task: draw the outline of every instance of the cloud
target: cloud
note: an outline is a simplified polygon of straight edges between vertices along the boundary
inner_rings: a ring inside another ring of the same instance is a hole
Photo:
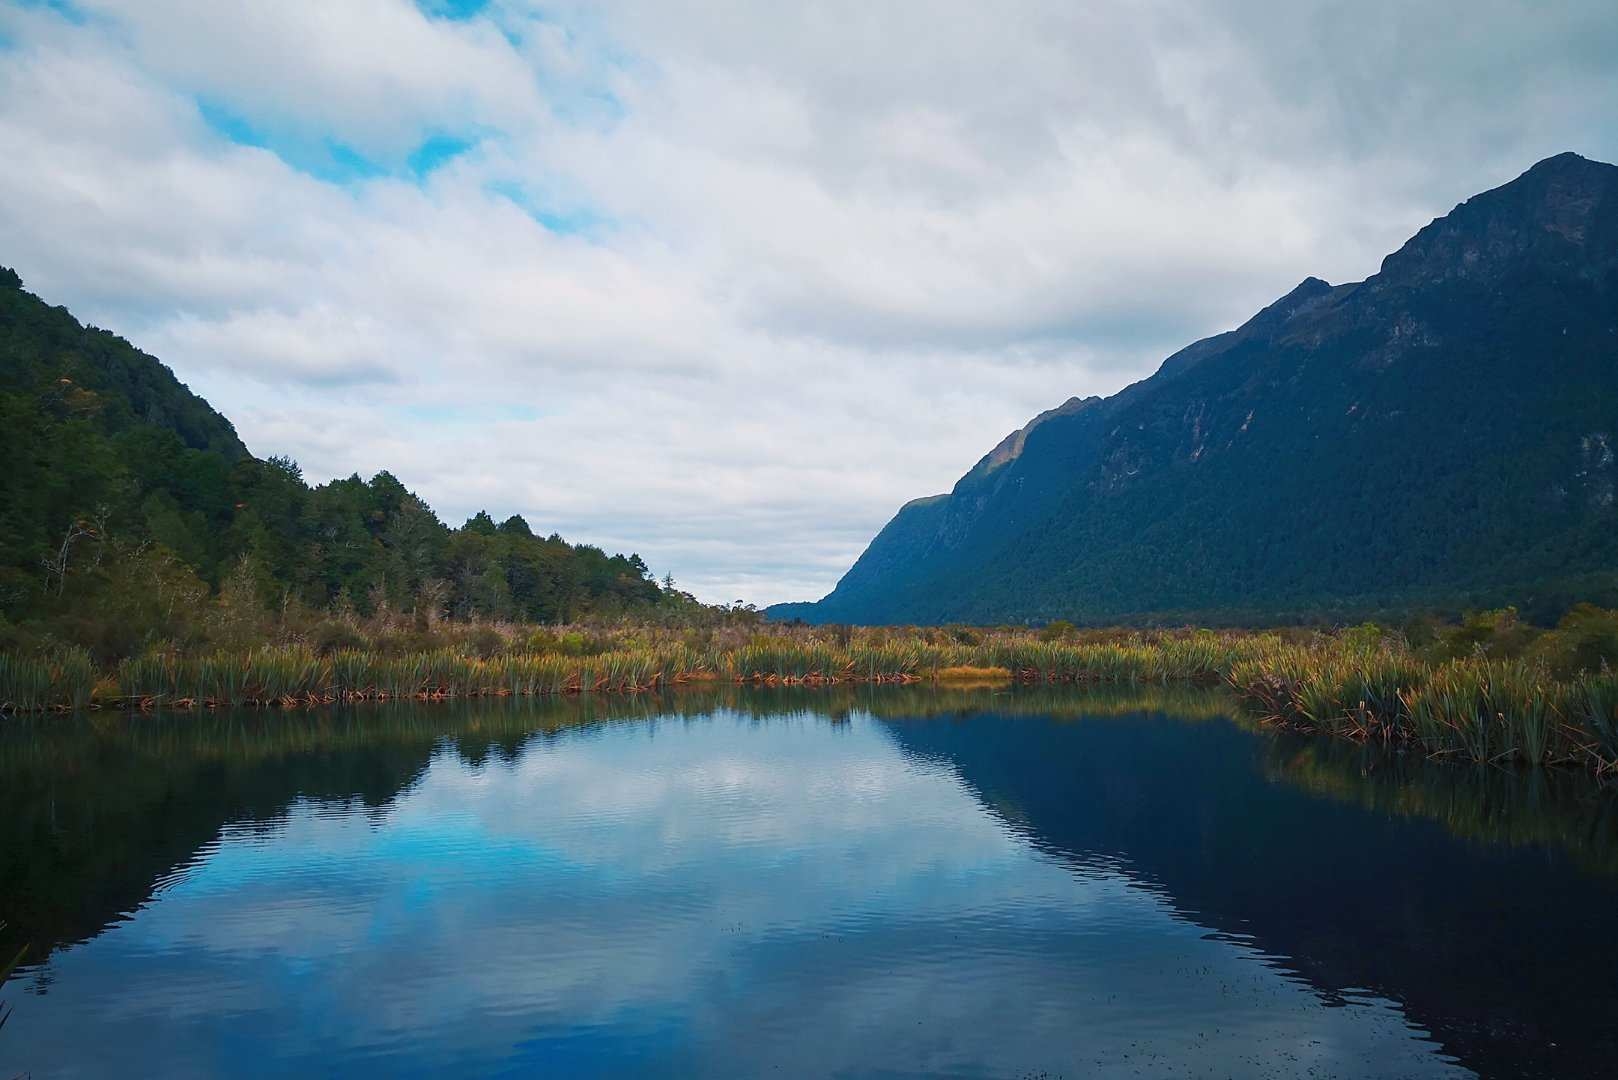
[[[134,62],[162,84],[224,103],[259,126],[291,138],[332,139],[381,156],[400,158],[419,146],[422,130],[458,130],[473,124],[499,124],[531,116],[542,109],[537,74],[489,21],[431,19],[413,5],[395,0],[344,0],[340,3],[269,5],[217,3],[206,0],[145,0],[135,5],[114,0],[75,0],[109,40],[125,44]]]
[[[900,503],[947,487],[1007,431],[1070,395],[1112,392],[1191,339],[1232,326],[1309,274],[1350,281],[1451,205],[1562,149],[1618,159],[1618,19],[1606,3],[1314,6],[1237,3],[810,4],[789,7],[681,2],[423,4],[385,0],[306,5],[77,1],[71,19],[50,7],[0,0],[0,255],[35,291],[155,352],[232,419],[256,453],[291,453],[313,479],[389,467],[454,521],[483,506],[607,547],[634,550],[708,599],[768,602],[823,593]]]

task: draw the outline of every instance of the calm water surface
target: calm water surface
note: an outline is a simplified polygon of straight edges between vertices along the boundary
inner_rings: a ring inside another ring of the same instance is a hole
[[[1618,818],[1612,796],[1584,778],[1479,772],[1244,732],[1215,697],[869,690],[709,694],[650,699],[389,707],[302,715],[201,715],[6,724],[0,735],[0,949],[30,944],[29,961],[0,992],[16,1011],[0,1035],[0,1077],[433,1076],[1599,1076],[1618,1058]]]

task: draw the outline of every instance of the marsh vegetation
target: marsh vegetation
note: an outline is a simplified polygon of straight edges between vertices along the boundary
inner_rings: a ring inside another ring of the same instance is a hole
[[[1060,623],[1040,629],[814,627],[768,624],[742,612],[683,627],[631,622],[549,628],[497,622],[442,623],[403,631],[387,619],[286,628],[262,645],[187,651],[169,642],[103,666],[85,649],[65,645],[30,655],[0,656],[0,704],[14,712],[110,707],[310,706],[342,701],[635,693],[702,681],[777,686],[935,682],[1227,684],[1256,721],[1279,728],[1413,747],[1429,755],[1492,763],[1589,766],[1606,773],[1618,766],[1618,613],[1587,607],[1574,608],[1554,630],[1526,626],[1510,609],[1476,615],[1457,624],[1415,624],[1396,630],[1367,625],[1336,631],[1082,630]]]

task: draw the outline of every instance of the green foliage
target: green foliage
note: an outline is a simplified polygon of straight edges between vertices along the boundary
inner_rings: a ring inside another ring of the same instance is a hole
[[[1059,619],[1046,624],[1039,632],[1038,636],[1041,641],[1052,642],[1064,640],[1073,636],[1076,631],[1076,627],[1071,621],[1064,619]]]
[[[491,626],[481,625],[473,629],[466,639],[467,650],[469,654],[481,659],[488,659],[497,655],[507,648],[507,639]]]
[[[1565,614],[1554,630],[1539,637],[1530,648],[1529,653],[1558,677],[1569,678],[1582,674],[1595,674],[1611,668],[1618,668],[1618,611],[1602,609],[1589,604],[1578,604]]]
[[[1604,772],[1618,767],[1618,675],[1604,673],[1598,676],[1587,677],[1570,697],[1574,723],[1588,732],[1591,742],[1591,751],[1599,760]]]
[[[338,652],[360,648],[365,645],[365,639],[356,626],[341,619],[327,619],[317,623],[309,636],[309,643],[321,655],[331,655]]]
[[[253,459],[226,420],[178,382],[166,367],[116,336],[80,326],[66,311],[43,304],[8,270],[0,279],[0,420],[12,452],[0,479],[0,625],[9,646],[64,640],[82,644],[104,663],[167,644],[241,650],[273,636],[289,608],[402,617],[423,632],[445,617],[542,623],[625,614],[674,618],[701,616],[703,609],[689,595],[658,584],[638,555],[609,555],[598,548],[535,535],[520,516],[498,524],[482,512],[458,530],[448,528],[391,474],[342,479],[311,488],[289,458]],[[333,630],[323,650],[354,644]]]
[[[82,708],[90,704],[96,683],[96,672],[89,653],[80,647],[61,647],[39,656],[0,654],[0,712]]]
[[[902,507],[828,597],[812,605],[782,605],[771,617],[868,623],[1045,622],[1258,625],[1286,620],[1353,621],[1373,615],[1491,608],[1518,599],[1528,621],[1551,621],[1577,599],[1618,605],[1618,339],[1611,320],[1618,289],[1618,167],[1560,158],[1463,204],[1432,228],[1443,240],[1411,242],[1363,285],[1333,287],[1313,278],[1233,331],[1191,344],[1143,380],[1106,399],[1075,399],[1043,414],[960,478],[950,493]],[[1475,628],[1488,657],[1508,660],[1522,641],[1486,620]],[[1473,655],[1461,634],[1447,660]]]
[[[1561,729],[1567,693],[1563,686],[1553,683],[1542,669],[1520,660],[1455,660],[1427,673],[1422,685],[1407,691],[1404,698],[1416,736],[1430,753],[1457,753],[1477,763],[1515,760],[1538,766],[1571,755],[1575,748],[1568,744]]]
[[[1501,609],[1465,615],[1459,626],[1441,629],[1436,632],[1435,639],[1425,652],[1425,658],[1433,663],[1477,657],[1500,660],[1519,658],[1538,635],[1538,631],[1520,620],[1515,607]]]
[[[1070,640],[1051,641],[1035,631],[975,630],[969,644],[957,632],[914,628],[780,627],[763,634],[748,623],[677,629],[640,622],[565,628],[529,628],[485,623],[393,631],[386,611],[368,621],[322,618],[278,643],[193,651],[165,645],[126,659],[102,682],[86,649],[59,646],[38,654],[0,654],[0,701],[8,712],[79,708],[91,703],[145,708],[158,706],[311,705],[344,700],[637,692],[694,681],[779,685],[948,681],[966,674],[1032,684],[1191,685],[1226,682],[1260,722],[1307,732],[1415,746],[1431,755],[1539,766],[1578,762],[1605,772],[1618,767],[1618,676],[1609,671],[1559,677],[1539,659],[1471,657],[1428,664],[1399,635],[1362,625],[1337,634],[1174,631],[1148,633],[1075,631]],[[1577,625],[1603,624],[1605,614],[1583,611]]]

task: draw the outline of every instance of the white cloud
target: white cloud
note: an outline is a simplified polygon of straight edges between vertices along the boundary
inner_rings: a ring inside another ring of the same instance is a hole
[[[340,3],[253,4],[187,0],[74,0],[108,39],[127,43],[132,62],[161,82],[224,104],[270,130],[316,139],[335,138],[362,150],[399,155],[418,144],[422,130],[523,120],[544,106],[538,92],[540,75],[508,44],[498,28],[483,20],[460,22],[426,18],[413,5],[395,0],[344,0]]]
[[[389,467],[455,522],[481,506],[611,548],[633,549],[710,600],[805,598],[825,591],[899,503],[946,487],[1005,432],[1074,393],[1111,392],[1192,338],[1231,326],[1308,275],[1359,278],[1426,220],[1557,150],[1618,159],[1618,18],[1605,3],[1529,10],[1516,3],[1338,6],[1016,3],[748,5],[664,1],[561,6],[502,0],[469,21],[427,17],[405,0],[296,5],[83,1],[78,20],[0,0],[0,263],[16,266],[32,289],[152,350],[233,419],[256,453],[291,453],[313,479]],[[330,144],[351,147],[383,170],[334,182],[298,168]],[[403,162],[425,139],[447,133],[473,145],[418,184]],[[224,110],[270,150],[233,142],[198,102]]]

